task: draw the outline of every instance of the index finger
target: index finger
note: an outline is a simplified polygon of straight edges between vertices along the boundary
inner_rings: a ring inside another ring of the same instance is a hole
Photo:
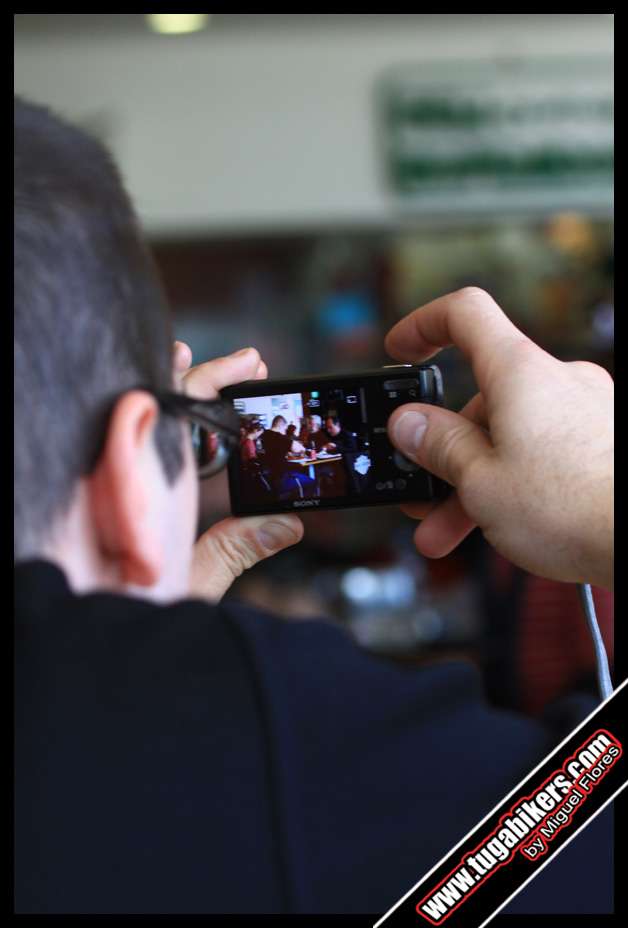
[[[385,343],[386,351],[395,359],[407,362],[417,362],[426,360],[445,347],[456,346],[471,363],[478,386],[483,390],[487,372],[493,365],[500,352],[509,345],[529,339],[511,322],[490,295],[479,288],[468,287],[437,299],[416,310],[396,324],[386,336]]]
[[[174,342],[173,351],[173,375],[176,387],[180,390],[182,386],[183,377],[192,365],[192,352],[189,346],[183,342],[178,340]]]
[[[257,379],[264,379],[267,375],[267,369],[257,350],[253,348],[246,348],[227,356],[214,359],[191,368],[183,377],[183,386],[184,392],[191,396],[208,399],[215,399],[222,388],[248,380]]]
[[[182,374],[186,372],[190,367],[192,363],[192,353],[191,349],[186,343],[179,340],[175,340],[173,348],[173,365],[175,372]]]

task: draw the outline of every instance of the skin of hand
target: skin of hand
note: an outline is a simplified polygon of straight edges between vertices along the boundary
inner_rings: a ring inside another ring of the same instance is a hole
[[[409,516],[422,520],[415,533],[416,548],[427,557],[438,558],[450,553],[477,524],[496,551],[528,572],[557,581],[588,582],[610,590],[613,583],[613,414],[614,384],[606,370],[589,362],[560,362],[521,333],[485,291],[467,287],[421,307],[396,324],[386,338],[386,351],[399,362],[425,362],[445,346],[455,345],[470,362],[479,391],[459,413],[426,404],[406,404],[395,411],[388,423],[390,439],[405,455],[456,488],[444,502],[408,504],[402,507]]]
[[[199,538],[194,547],[190,580],[190,595],[218,603],[238,576],[258,562],[300,541],[303,534],[303,524],[294,514],[227,518],[214,525]],[[215,399],[222,388],[251,379],[266,379],[268,372],[256,349],[246,348],[231,355],[191,367],[192,355],[190,348],[184,342],[176,342],[174,348],[174,368],[176,384],[181,391],[201,399]]]

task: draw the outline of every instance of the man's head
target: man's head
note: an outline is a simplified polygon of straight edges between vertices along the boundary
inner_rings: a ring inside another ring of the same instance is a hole
[[[308,415],[306,421],[307,427],[309,432],[315,433],[321,429],[321,420],[320,416],[316,415]]]
[[[248,439],[254,439],[258,438],[263,431],[263,427],[258,420],[252,420],[247,423],[245,430],[245,437]]]
[[[271,428],[272,430],[285,434],[287,427],[287,422],[285,418],[280,415],[276,415],[272,421]]]
[[[342,426],[338,417],[334,416],[328,416],[325,421],[325,429],[330,436],[335,437],[341,432]]]
[[[39,107],[16,99],[14,127],[15,187],[14,265],[15,283],[15,560],[46,556],[61,562],[76,587],[138,588],[158,598],[177,594],[189,567],[196,514],[196,488],[189,444],[180,421],[160,415],[156,401],[137,386],[157,391],[172,388],[172,341],[166,305],[158,277],[115,167],[101,144]],[[187,558],[176,550],[185,543]]]

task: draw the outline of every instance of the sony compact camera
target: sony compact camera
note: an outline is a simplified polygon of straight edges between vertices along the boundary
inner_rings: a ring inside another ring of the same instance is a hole
[[[402,455],[389,441],[386,422],[398,406],[413,402],[443,405],[442,376],[436,365],[395,365],[354,374],[309,376],[304,378],[245,382],[222,390],[221,397],[233,404],[239,426],[239,442],[230,455],[228,469],[232,511],[236,515],[345,508],[443,499],[450,487]]]

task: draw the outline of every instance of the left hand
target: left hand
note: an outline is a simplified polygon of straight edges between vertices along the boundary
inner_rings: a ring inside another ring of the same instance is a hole
[[[239,518],[229,517],[215,524],[199,538],[194,547],[190,584],[190,595],[218,602],[238,576],[258,562],[300,541],[303,534],[302,522],[295,515],[284,514]],[[269,373],[256,348],[247,348],[230,355],[191,367],[192,355],[190,348],[184,342],[174,342],[174,373],[178,388],[189,395],[205,399],[215,399],[222,388],[251,379],[265,379]]]

